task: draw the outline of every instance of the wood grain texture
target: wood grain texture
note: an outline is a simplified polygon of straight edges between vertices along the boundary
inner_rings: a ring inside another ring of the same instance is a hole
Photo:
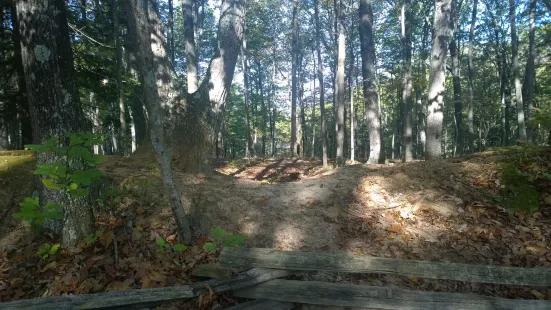
[[[294,304],[289,302],[285,302],[269,300],[255,300],[243,303],[242,303],[229,308],[226,310],[289,310],[294,309]]]
[[[236,278],[228,280],[212,280],[204,282],[195,283],[189,286],[176,286],[159,288],[122,291],[80,295],[68,296],[59,296],[0,303],[0,309],[45,309],[49,310],[66,309],[114,309],[121,308],[128,309],[137,306],[150,306],[175,301],[184,300],[196,297],[202,293],[209,293],[209,288],[216,293],[220,293],[243,288],[261,283],[291,274],[291,272],[280,270],[273,270],[258,268],[254,268],[243,273],[239,274]]]
[[[479,265],[395,259],[374,257],[356,256],[345,254],[332,254],[307,252],[282,251],[269,249],[251,248],[223,248],[219,261],[220,266],[237,267],[257,267],[288,270],[316,271],[327,271],[357,273],[375,273],[390,274],[433,279],[441,279],[485,283],[536,286],[551,286],[551,268],[528,268],[506,267],[491,265]]]
[[[540,300],[521,300],[498,298],[469,294],[415,291],[386,287],[378,287],[363,285],[341,284],[313,281],[301,281],[276,279],[259,285],[234,292],[234,296],[247,298],[268,299],[280,301],[333,306],[358,307],[381,309],[401,309],[417,310],[440,309],[468,310],[475,309],[509,309],[538,310],[551,309],[551,302]]]

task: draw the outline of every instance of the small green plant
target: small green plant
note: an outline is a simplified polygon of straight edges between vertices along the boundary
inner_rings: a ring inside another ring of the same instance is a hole
[[[232,233],[228,234],[226,230],[220,227],[211,228],[210,234],[214,242],[208,242],[203,245],[203,249],[209,252],[214,252],[221,246],[228,247],[232,246],[235,247],[239,247],[243,244],[245,240],[244,236]]]
[[[157,237],[156,239],[157,249],[156,248],[157,253],[163,253],[166,251],[171,249],[171,245],[161,237]],[[181,253],[185,251],[188,247],[184,245],[179,243],[172,246],[173,251]]]
[[[71,197],[75,198],[87,196],[89,186],[104,174],[96,168],[97,164],[102,162],[104,158],[93,155],[90,151],[91,146],[101,143],[102,137],[93,133],[79,132],[81,133],[70,133],[65,137],[61,138],[57,137],[53,137],[47,140],[43,144],[37,145],[25,145],[25,147],[31,149],[32,151],[45,154],[56,159],[54,162],[40,164],[39,167],[32,173],[42,176],[41,180],[44,186],[49,189],[62,191],[68,193]],[[13,218],[20,218],[31,223],[32,227],[40,226],[47,219],[62,219],[62,206],[52,202],[41,202],[38,197],[27,197],[20,205],[20,211],[13,214]]]
[[[37,255],[41,257],[44,261],[45,260],[57,254],[60,247],[60,244],[54,244],[44,243],[42,247],[41,246],[37,252]]]
[[[103,233],[103,230],[98,230],[93,234],[91,234],[85,237],[84,239],[84,243],[89,246],[90,245],[94,244]]]

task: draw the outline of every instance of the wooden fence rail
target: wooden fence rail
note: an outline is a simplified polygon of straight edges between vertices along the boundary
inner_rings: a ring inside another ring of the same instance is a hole
[[[525,268],[452,263],[409,260],[359,256],[355,256],[347,254],[333,254],[306,252],[280,251],[271,249],[253,248],[228,248],[223,249],[219,259],[219,265],[229,267],[244,267],[249,268],[256,267],[274,269],[305,271],[325,271],[359,273],[380,273],[432,279],[452,280],[483,283],[535,286],[551,286],[551,268]]]

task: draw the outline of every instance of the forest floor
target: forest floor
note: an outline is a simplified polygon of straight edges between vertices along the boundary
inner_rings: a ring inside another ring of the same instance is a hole
[[[27,153],[0,153],[0,211],[3,215],[0,230],[0,300],[5,301],[45,296],[176,285],[196,281],[190,274],[196,264],[216,262],[216,255],[202,250],[210,229],[218,226],[245,236],[247,247],[264,247],[291,250],[334,252],[343,251],[358,255],[434,261],[526,267],[551,267],[551,181],[539,188],[540,209],[536,212],[511,212],[504,208],[504,188],[499,176],[503,163],[523,150],[505,149],[434,162],[393,163],[382,165],[355,164],[335,169],[323,169],[317,160],[287,158],[222,161],[216,162],[216,173],[209,175],[175,172],[176,181],[195,228],[195,245],[182,253],[171,251],[160,252],[155,240],[158,236],[170,243],[176,243],[175,226],[153,158],[148,154],[126,157],[109,157],[101,167],[115,189],[128,188],[113,199],[105,201],[96,225],[100,231],[97,240],[88,244],[82,242],[76,250],[65,250],[47,259],[39,258],[36,253],[41,244],[60,242],[55,236],[46,232],[36,236],[29,232],[28,226],[11,217],[19,202],[32,191],[33,157]],[[421,290],[463,292],[511,298],[551,299],[551,290],[547,288],[479,284],[384,275],[318,273],[303,275],[306,279],[389,286]],[[237,302],[231,296],[222,295],[171,305],[181,309],[222,308]],[[551,169],[551,151],[547,149],[533,157]]]

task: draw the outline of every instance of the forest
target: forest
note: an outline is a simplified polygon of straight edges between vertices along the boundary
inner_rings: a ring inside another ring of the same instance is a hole
[[[0,309],[30,309],[93,308],[86,296],[107,293],[193,287],[191,295],[133,303],[134,307],[166,309],[271,309],[267,306],[245,307],[248,299],[271,299],[259,293],[262,285],[294,280],[343,285],[357,285],[460,294],[453,298],[468,300],[467,293],[496,301],[488,304],[430,304],[435,308],[502,309],[513,299],[540,310],[551,306],[551,283],[534,279],[551,271],[551,187],[551,0],[260,0],[0,0],[0,287]],[[224,271],[240,281],[252,276],[244,269],[227,265],[231,253],[249,248],[257,262],[249,267],[280,269],[260,262],[264,249],[273,249],[272,258],[297,252],[393,259],[435,262],[522,268],[534,276],[506,275],[478,283],[431,273],[367,272],[357,275],[335,271],[356,258],[343,258],[327,272],[294,267],[307,273],[271,272],[257,290],[227,287]],[[361,297],[344,304],[314,302],[330,292],[308,300],[289,291],[273,309],[313,309],[308,304],[390,309],[409,308],[407,304],[360,303]],[[131,305],[113,303],[107,298],[97,308]],[[203,286],[203,278],[214,278],[218,281]],[[75,295],[83,299],[47,299]]]

